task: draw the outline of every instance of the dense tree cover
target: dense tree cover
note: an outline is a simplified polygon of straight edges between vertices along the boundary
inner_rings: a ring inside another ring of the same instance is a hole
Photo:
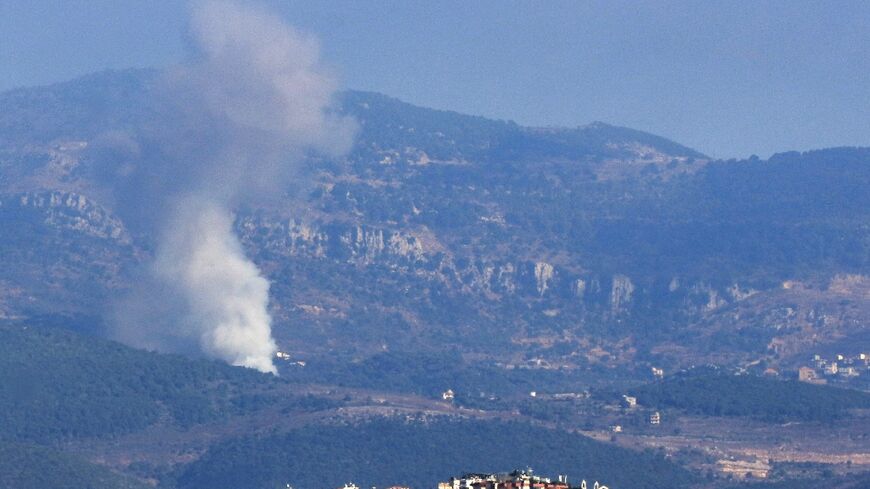
[[[246,408],[245,396],[251,396],[241,388],[268,388],[273,381],[270,376],[212,361],[187,359],[176,355],[162,355],[136,350],[114,343],[61,330],[0,323],[0,438],[39,441],[126,433],[143,428],[162,418],[183,427],[223,417]]]
[[[776,421],[794,420],[821,421],[833,420],[845,414],[847,410],[855,408],[870,408],[870,394],[864,392],[810,384],[794,381],[783,381],[750,375],[738,375],[706,370],[699,372],[691,372],[673,376],[662,381],[630,389],[631,394],[637,396],[639,405],[660,408],[678,408],[690,413],[714,416],[747,416]]]
[[[69,454],[46,448],[30,445],[0,442],[0,487],[14,489],[145,489],[149,486],[130,478],[115,473],[105,468],[87,462]]]
[[[418,107],[384,95],[369,92],[349,91],[342,94],[342,109],[361,122],[361,133],[352,158],[370,163],[376,149],[416,148],[425,151],[431,160],[484,161],[500,164],[511,161],[536,161],[548,158],[583,159],[592,156],[622,156],[617,143],[625,142],[640,143],[676,155],[702,158],[700,153],[663,138],[644,132],[597,122],[584,127],[559,129],[539,129],[522,127],[513,122],[494,120],[452,112]]]
[[[657,454],[635,452],[604,444],[579,435],[533,427],[527,424],[477,421],[420,420],[402,421],[394,418],[353,425],[309,427],[288,433],[260,438],[246,438],[230,441],[213,448],[200,459],[184,469],[178,479],[179,488],[247,489],[281,487],[287,483],[301,489],[320,489],[326,487],[338,487],[351,480],[363,487],[405,484],[420,488],[431,487],[453,475],[474,471],[506,471],[530,465],[542,474],[568,474],[576,484],[582,478],[604,482],[614,489],[682,488],[693,479],[688,473]]]
[[[678,180],[668,187],[662,201],[666,210],[664,221],[671,231],[665,233],[671,243],[659,242],[657,248],[683,253],[687,264],[698,264],[698,258],[708,263],[697,271],[714,276],[715,266],[722,267],[719,272],[735,276],[768,278],[812,275],[826,269],[861,271],[870,266],[870,229],[867,225],[870,211],[870,148],[835,148],[802,153],[793,152],[774,155],[768,160],[719,161],[711,163],[698,173]],[[643,234],[655,236],[646,229]]]
[[[463,404],[477,404],[490,398],[520,394],[525,395],[531,390],[545,390],[566,389],[572,386],[581,390],[579,379],[558,371],[518,369],[508,370],[491,365],[464,361],[457,352],[421,353],[388,352],[374,355],[358,362],[316,362],[303,369],[288,369],[282,376],[288,380],[409,393],[438,398],[446,389],[452,389],[457,395],[457,401]]]
[[[737,161],[721,161],[710,164],[693,180],[692,201],[684,203],[683,212],[704,215],[717,220],[732,219],[781,222],[819,219],[834,223],[865,217],[870,213],[870,194],[866,191],[870,184],[870,148],[856,148],[844,147],[798,153],[794,152],[775,154],[768,160],[752,159]],[[701,204],[699,195],[707,196],[707,200]]]

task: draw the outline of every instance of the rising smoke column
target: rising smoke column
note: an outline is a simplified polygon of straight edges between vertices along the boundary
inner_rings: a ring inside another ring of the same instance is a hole
[[[172,320],[182,333],[195,336],[203,352],[234,364],[257,369],[261,371],[275,373],[272,359],[277,347],[271,337],[271,319],[268,312],[269,283],[260,273],[255,264],[246,258],[239,242],[232,230],[232,216],[221,203],[196,196],[182,199],[167,225],[163,239],[152,267],[153,279],[174,289],[176,296],[182,300],[182,307]]]
[[[156,110],[160,123],[137,142],[137,153],[149,155],[131,164],[127,162],[116,191],[119,200],[135,201],[135,213],[151,221],[157,237],[154,261],[116,314],[118,339],[138,346],[165,351],[181,351],[193,348],[233,364],[274,373],[273,356],[277,348],[271,336],[271,319],[268,311],[269,283],[252,261],[247,258],[233,230],[233,206],[279,191],[295,176],[301,159],[310,152],[336,156],[350,148],[354,127],[352,121],[336,115],[332,107],[336,84],[320,65],[317,42],[298,33],[270,14],[232,2],[206,1],[194,6],[190,34],[197,51],[191,62],[168,71],[156,88]]]

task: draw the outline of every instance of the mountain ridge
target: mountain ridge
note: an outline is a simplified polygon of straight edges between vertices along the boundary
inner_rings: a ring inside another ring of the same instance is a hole
[[[444,341],[461,342],[469,355],[481,354],[478,342],[491,337],[514,362],[560,348],[572,351],[557,362],[581,370],[601,363],[626,366],[633,362],[692,363],[702,355],[683,346],[688,331],[705,331],[702,337],[741,332],[760,345],[776,345],[788,336],[792,356],[822,339],[862,334],[863,301],[857,309],[835,306],[842,296],[824,291],[838,276],[865,275],[869,255],[866,221],[869,148],[845,148],[778,154],[768,160],[713,161],[688,148],[648,133],[596,123],[576,128],[526,128],[509,122],[417,107],[379,93],[342,92],[339,109],[359,120],[360,130],[355,148],[345,158],[307,160],[297,185],[272,204],[255,203],[238,209],[236,227],[248,252],[271,279],[277,339],[283,349],[323,354],[336,347],[363,357],[385,347],[440,349]],[[159,71],[107,72],[37,89],[19,89],[0,95],[0,159],[0,213],[22,236],[0,240],[3,257],[13,265],[0,278],[0,311],[9,316],[48,313],[87,314],[105,300],[122,294],[153,245],[102,189],[125,164],[148,164],[137,160],[148,140],[138,135],[160,122],[160,114],[149,109],[149,89]],[[797,328],[775,329],[730,318],[733,310],[785,307],[778,303],[811,299]],[[721,357],[732,364],[764,357],[792,366],[793,357],[779,358],[775,351],[728,349]],[[59,273],[42,265],[25,243],[44,243],[43,256],[57,260]],[[829,332],[815,320],[822,311],[839,318]],[[783,290],[785,281],[801,282],[809,288]],[[91,283],[94,287],[65,290],[64,283]],[[38,291],[44,283],[55,284],[57,294]],[[861,298],[860,289],[845,296]]]

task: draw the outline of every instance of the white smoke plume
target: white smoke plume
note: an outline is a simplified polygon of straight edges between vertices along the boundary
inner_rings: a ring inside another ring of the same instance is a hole
[[[271,319],[267,311],[269,284],[252,262],[245,257],[240,244],[232,233],[232,217],[221,204],[196,198],[182,199],[177,211],[168,224],[153,267],[155,278],[171,287],[186,307],[182,314],[175,319],[182,330],[197,336],[202,350],[206,353],[234,364],[274,373],[275,369],[272,360],[277,347],[271,337]]]
[[[268,310],[269,282],[244,252],[233,230],[232,207],[270,193],[280,192],[296,175],[301,158],[312,152],[336,156],[349,149],[355,127],[350,120],[336,115],[332,107],[336,84],[320,64],[317,43],[263,11],[225,0],[196,3],[191,20],[191,38],[197,50],[190,63],[171,69],[156,89],[159,125],[146,131],[135,151],[144,156],[131,163],[125,161],[122,174],[115,175],[117,200],[129,203],[128,213],[149,222],[158,237],[155,257],[146,274],[116,314],[119,339],[150,349],[176,351],[195,348],[206,354],[238,365],[275,373],[273,358],[276,348],[271,333],[271,320]]]

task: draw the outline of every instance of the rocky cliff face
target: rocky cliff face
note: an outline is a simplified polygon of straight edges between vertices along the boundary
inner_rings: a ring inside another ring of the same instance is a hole
[[[86,196],[72,192],[51,191],[47,190],[0,196],[0,212],[13,214],[18,213],[29,213],[40,216],[44,225],[50,227],[82,234],[93,237],[105,239],[126,245],[130,244],[131,240],[121,220],[112,215],[107,209],[90,200]]]
[[[826,307],[812,307],[798,314],[794,308],[772,305],[787,300],[796,300],[797,285],[788,290],[777,286],[763,292],[736,282],[713,285],[708,281],[676,277],[662,280],[624,273],[606,275],[536,260],[509,260],[485,255],[461,256],[425,248],[423,237],[413,231],[347,224],[319,224],[300,220],[274,221],[261,217],[239,219],[238,228],[250,252],[273,264],[289,261],[304,263],[307,268],[324,268],[338,266],[349,275],[377,276],[381,282],[403,282],[425,291],[420,298],[431,301],[430,291],[442,287],[455,294],[454,301],[471,301],[480,310],[499,316],[506,304],[523,304],[537,311],[531,318],[513,318],[516,323],[531,321],[513,334],[525,334],[557,324],[579,344],[590,335],[587,326],[590,322],[611,323],[630,322],[663,312],[684,321],[686,327],[727,332],[760,325],[772,334],[765,336],[756,353],[790,356],[801,352],[795,344],[815,345],[819,340],[806,344],[797,333],[812,330],[817,338],[820,333],[834,339],[840,329],[853,333],[861,329],[855,319],[835,318],[822,312]],[[344,322],[351,307],[345,303],[342,313],[332,305],[342,298],[323,292],[312,304],[300,303],[294,306],[302,317],[315,317],[322,322],[329,316]],[[415,315],[414,305],[403,305],[406,315],[419,326],[430,322],[426,318]],[[853,275],[831,281],[837,284],[861,284]],[[759,307],[765,311],[759,315],[734,312]],[[697,355],[687,355],[687,360],[696,361],[708,352],[699,350]],[[391,291],[386,290],[370,307],[375,308]],[[450,326],[435,323],[427,326],[437,328]]]

